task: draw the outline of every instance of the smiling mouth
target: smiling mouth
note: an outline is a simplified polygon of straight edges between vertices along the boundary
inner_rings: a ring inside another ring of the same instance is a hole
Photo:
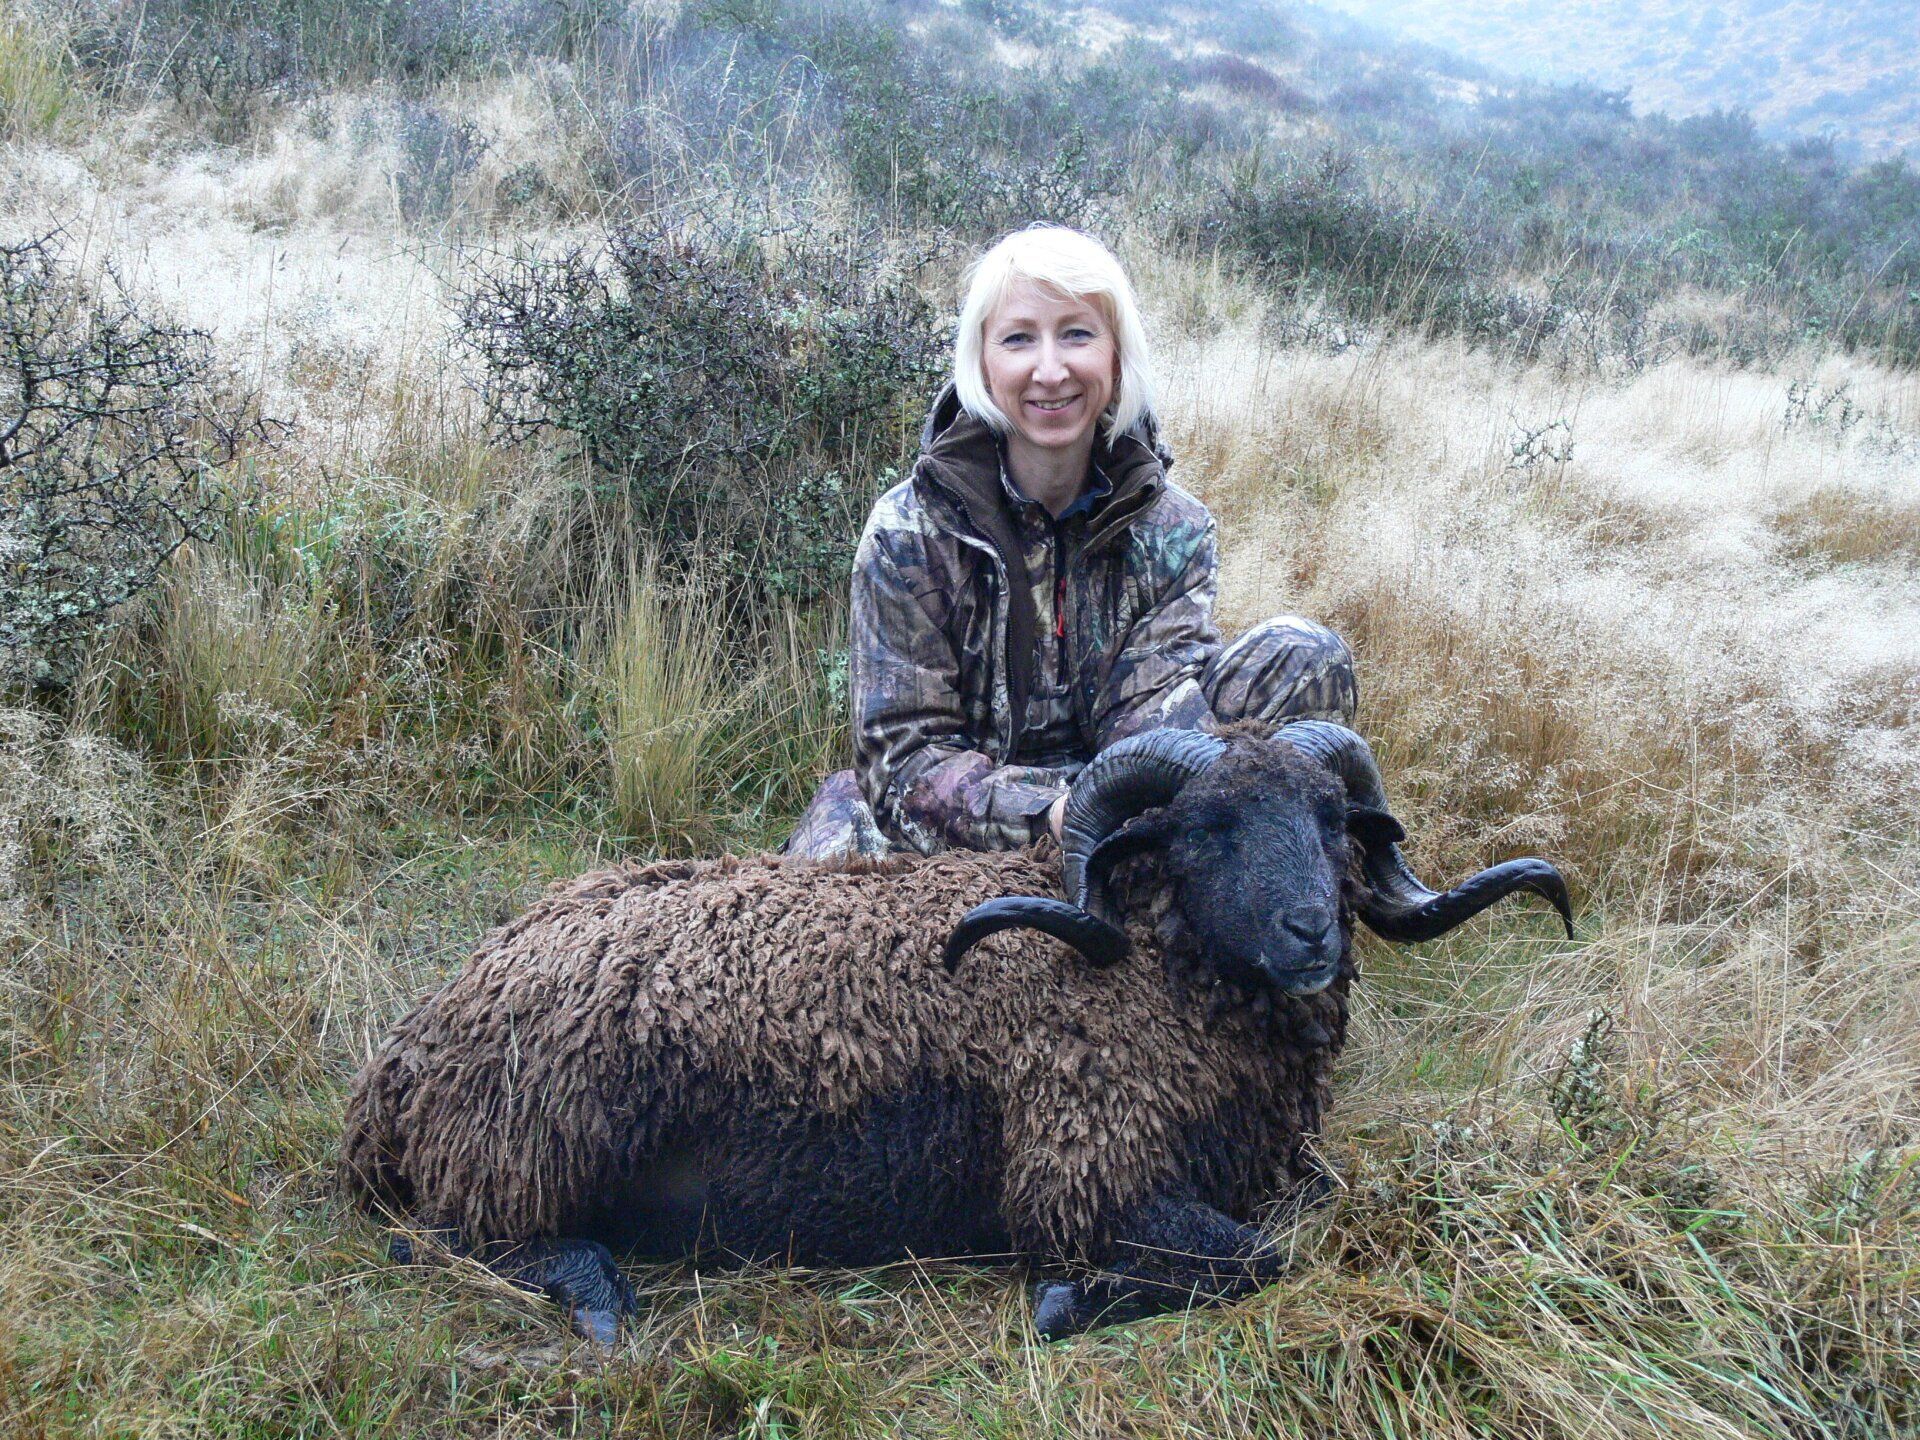
[[[1055,400],[1029,400],[1026,404],[1044,413],[1058,413],[1077,401],[1080,396],[1071,396]]]

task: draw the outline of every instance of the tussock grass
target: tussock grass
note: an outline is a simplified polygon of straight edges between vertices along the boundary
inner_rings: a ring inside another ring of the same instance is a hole
[[[1515,853],[1551,853],[1570,871],[1596,926],[1576,955],[1546,955],[1522,935],[1458,937],[1423,955],[1379,950],[1353,1059],[1356,1095],[1451,1094],[1540,1067],[1592,1007],[1623,1018],[1623,1041],[1646,1066],[1682,1065],[1706,1106],[1803,1160],[1897,1135],[1914,1103],[1912,932],[1911,665],[1888,627],[1920,598],[1911,586],[1875,582],[1856,591],[1782,573],[1766,548],[1724,545],[1729,525],[1763,526],[1775,486],[1829,463],[1820,453],[1782,448],[1771,467],[1742,472],[1739,452],[1701,442],[1750,382],[1701,370],[1637,382],[1653,411],[1616,392],[1566,393],[1535,371],[1480,362],[1443,347],[1317,360],[1280,356],[1249,364],[1236,344],[1214,341],[1184,359],[1229,358],[1170,407],[1177,450],[1193,433],[1205,468],[1187,478],[1231,515],[1252,484],[1264,500],[1226,523],[1225,615],[1236,625],[1284,608],[1328,618],[1352,640],[1361,660],[1361,722],[1381,755],[1418,864],[1438,881]],[[1507,457],[1508,416],[1545,403],[1564,407],[1592,449],[1552,475],[1516,474]],[[1660,523],[1630,542],[1597,543],[1579,515],[1623,496],[1658,496]],[[1813,652],[1805,637],[1831,606],[1831,642]]]
[[[83,96],[61,39],[31,13],[15,5],[0,15],[0,140],[19,141],[55,136],[83,105]]]
[[[724,642],[730,627],[726,607],[692,581],[673,586],[661,584],[651,563],[628,576],[626,601],[616,614],[598,668],[607,690],[608,752],[612,814],[622,831],[670,853],[696,852],[716,839],[707,823],[721,737],[745,702],[729,674]]]
[[[259,731],[290,728],[318,685],[319,652],[327,639],[323,618],[304,605],[299,589],[244,576],[224,555],[212,550],[186,550],[172,566],[154,605],[155,672],[170,681],[167,693],[153,697],[156,738],[180,755],[209,759],[237,752]]]

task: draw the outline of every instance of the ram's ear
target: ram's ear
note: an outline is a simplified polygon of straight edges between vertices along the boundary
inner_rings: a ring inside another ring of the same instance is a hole
[[[1125,860],[1155,848],[1164,848],[1170,836],[1163,808],[1131,819],[1097,845],[1087,858],[1087,874],[1103,885],[1116,866]]]
[[[1107,891],[1112,869],[1129,858],[1163,846],[1167,841],[1163,809],[1132,818],[1097,845],[1088,856],[1083,874],[1085,883],[1074,901],[1089,913],[1117,929],[1124,931],[1125,923]]]
[[[1385,810],[1362,805],[1349,805],[1346,822],[1348,832],[1368,850],[1376,850],[1405,840],[1408,834],[1398,820]]]

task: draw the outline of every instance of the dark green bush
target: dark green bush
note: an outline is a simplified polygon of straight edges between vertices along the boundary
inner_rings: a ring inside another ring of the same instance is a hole
[[[454,118],[435,106],[421,101],[401,100],[394,109],[394,132],[401,160],[393,177],[395,193],[402,215],[416,223],[446,215],[453,207],[460,187],[478,166],[491,143],[472,122]]]
[[[1004,35],[1042,46],[1061,43],[1070,33],[1068,27],[1047,9],[1021,0],[962,0],[960,9],[971,18]]]
[[[732,35],[727,74],[745,39],[748,65],[776,74],[789,89],[798,73],[819,77],[818,112],[859,196],[884,217],[979,240],[1037,220],[1090,224],[1099,202],[1119,193],[1127,177],[1126,152],[1145,122],[1142,85],[1121,83],[1102,66],[1077,74],[1060,73],[1051,63],[1032,75],[1016,75],[946,43],[915,38],[889,8],[856,0],[804,5],[787,0],[710,0],[683,13],[679,45],[705,33]],[[974,8],[984,28],[1045,40],[1051,23],[1016,0],[992,0]]]
[[[1271,69],[1237,55],[1221,52],[1195,60],[1188,65],[1187,72],[1194,83],[1218,85],[1237,94],[1258,100],[1280,111],[1309,112],[1315,108],[1313,100],[1294,82],[1284,78]]]
[[[809,597],[840,584],[873,479],[902,457],[946,360],[945,326],[913,286],[880,266],[873,245],[805,230],[713,229],[691,238],[655,226],[616,229],[603,249],[476,267],[460,306],[465,336],[481,360],[490,410],[507,436],[524,438],[547,429],[573,437],[590,461],[601,493],[617,501],[670,563],[705,565],[758,597]]]
[[[1887,285],[1911,288],[1920,287],[1920,172],[1898,155],[1870,166],[1847,179],[1846,197],[1855,216],[1865,266]]]
[[[1117,193],[1124,177],[1118,162],[1100,160],[1092,153],[1087,132],[1076,125],[1059,133],[1041,158],[982,146],[979,136],[992,125],[997,99],[946,94],[933,87],[889,81],[846,106],[841,123],[843,151],[856,191],[884,211],[914,222],[982,240],[1040,220],[1084,227],[1093,222],[1098,202]]]
[[[1419,326],[1438,332],[1490,337],[1509,334],[1513,325],[1503,295],[1488,282],[1487,268],[1465,236],[1410,201],[1369,189],[1354,157],[1329,150],[1310,163],[1289,159],[1271,168],[1255,160],[1239,167],[1213,200],[1189,212],[1180,221],[1189,238],[1212,243],[1267,280],[1282,295],[1317,292],[1354,319]]]
[[[570,90],[602,117],[596,128],[606,136],[605,183],[638,210],[670,206],[693,185],[715,183],[734,173],[799,189],[816,176],[836,144],[824,76],[803,58],[763,43],[742,43],[741,34],[685,24],[651,37],[644,53],[632,52],[623,65],[575,73]],[[630,73],[637,62],[648,67],[642,77]]]

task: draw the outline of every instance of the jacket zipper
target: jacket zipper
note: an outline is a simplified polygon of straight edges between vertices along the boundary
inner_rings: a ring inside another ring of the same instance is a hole
[[[1062,674],[1064,671],[1066,626],[1065,628],[1066,579],[1064,568],[1064,549],[1059,528],[1056,522],[1053,529],[1053,557],[1055,572],[1055,617],[1054,634],[1061,643],[1057,646],[1057,657],[1062,663]]]

